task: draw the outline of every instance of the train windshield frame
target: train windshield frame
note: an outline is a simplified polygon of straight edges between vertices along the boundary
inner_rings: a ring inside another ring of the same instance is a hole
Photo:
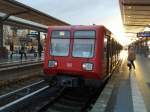
[[[51,32],[51,38],[50,42],[51,40],[50,49],[50,55],[57,56],[68,56],[69,55],[70,41],[71,34],[70,31],[64,30],[55,30]]]
[[[94,30],[76,30],[74,33],[74,38],[73,47],[72,56],[75,57],[91,58],[94,56],[95,48],[95,47],[96,31]]]

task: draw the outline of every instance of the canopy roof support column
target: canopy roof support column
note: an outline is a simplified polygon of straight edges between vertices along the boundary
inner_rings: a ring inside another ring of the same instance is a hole
[[[8,51],[3,45],[3,23],[4,22],[0,21],[0,59],[3,59],[8,58]]]
[[[0,47],[3,47],[3,24],[0,20]]]

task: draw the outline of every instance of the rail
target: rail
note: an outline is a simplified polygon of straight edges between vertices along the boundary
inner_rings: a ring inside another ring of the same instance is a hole
[[[0,97],[0,112],[11,112],[9,111],[13,112],[14,110],[14,112],[19,108],[23,107],[25,103],[31,101],[33,96],[37,95],[46,90],[50,87],[49,85],[42,80],[38,82],[22,88],[6,94],[1,96]]]

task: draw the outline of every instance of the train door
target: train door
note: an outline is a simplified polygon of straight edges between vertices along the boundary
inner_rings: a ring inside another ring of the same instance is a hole
[[[111,73],[113,68],[113,38],[111,36],[109,39],[109,49],[108,53],[109,51],[109,57],[108,55],[109,59],[109,73]]]
[[[112,62],[112,70],[114,70],[116,65],[116,46],[115,41],[116,40],[112,39],[112,46],[111,44],[112,50],[112,60],[111,58]]]
[[[103,49],[104,53],[103,55],[104,59],[103,57],[104,61],[104,71],[107,75],[107,36],[104,36],[104,47]]]
[[[108,74],[109,74],[109,38],[110,40],[109,34],[108,36],[106,32],[106,35],[104,37],[104,64],[105,68],[104,66],[105,70],[105,73]]]
[[[115,62],[114,55],[115,57],[114,52],[114,40],[112,36],[111,43],[111,72],[112,72],[114,68]]]

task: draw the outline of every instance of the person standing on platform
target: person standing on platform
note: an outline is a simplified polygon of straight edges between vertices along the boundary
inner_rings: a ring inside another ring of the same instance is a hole
[[[35,54],[34,55],[34,57],[37,57],[37,52],[36,54],[35,49],[32,45],[30,52],[31,53]]]
[[[136,55],[133,47],[131,45],[128,49],[128,62],[129,70],[133,69],[132,68],[132,65],[135,70],[135,68],[134,60],[136,59]]]
[[[13,54],[14,50],[14,45],[12,41],[10,44],[10,53],[11,51],[10,58],[12,59]]]
[[[41,42],[38,46],[38,55],[40,59],[41,57],[41,53],[42,55],[43,48],[41,44]]]
[[[20,57],[22,61],[23,56],[23,54],[26,60],[27,58],[25,50],[25,42],[21,47],[20,51],[21,57]]]

